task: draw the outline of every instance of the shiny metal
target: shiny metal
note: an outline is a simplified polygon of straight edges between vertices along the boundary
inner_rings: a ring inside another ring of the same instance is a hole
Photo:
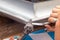
[[[31,21],[36,21],[47,18],[49,17],[52,9],[53,8],[57,5],[60,5],[60,0],[53,0],[41,2],[34,3],[24,0],[0,0],[0,12],[3,12],[3,15],[8,17],[12,19],[25,24],[31,19],[33,20]],[[52,4],[52,5],[51,6],[51,4]]]
[[[32,20],[30,19],[28,23],[24,26],[24,34],[27,34],[32,32],[33,30],[34,32],[33,23],[32,25]]]

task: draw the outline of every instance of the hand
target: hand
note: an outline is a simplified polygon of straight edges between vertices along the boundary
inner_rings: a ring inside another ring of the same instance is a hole
[[[52,9],[52,12],[48,20],[51,24],[52,23],[55,22],[53,21],[57,19],[56,25],[54,26],[58,26],[58,24],[60,24],[58,21],[58,20],[60,16],[60,6],[56,6],[56,7]],[[45,27],[46,27],[48,31],[55,31],[55,28],[57,27],[52,27],[49,25],[45,25]],[[59,21],[60,21],[60,20],[59,19]]]

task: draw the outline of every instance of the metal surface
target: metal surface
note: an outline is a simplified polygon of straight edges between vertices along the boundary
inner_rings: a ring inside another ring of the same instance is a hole
[[[55,8],[55,6],[60,4],[60,0],[53,0],[41,2],[34,3],[24,0],[0,0],[0,11],[3,12],[3,15],[7,15],[6,16],[15,20],[19,22],[21,22],[25,24],[26,23],[31,19],[34,21],[40,20],[46,18],[50,16],[51,11],[54,6]]]
[[[28,20],[34,18],[34,12],[33,7],[33,3],[27,2],[22,1],[24,0],[20,1],[22,0],[0,0],[0,11],[4,12],[4,14],[9,14],[7,16],[19,21],[20,20],[21,21],[22,19],[22,22],[25,22],[23,23],[28,22]],[[9,15],[11,16],[8,16]]]
[[[32,22],[31,18],[28,23],[24,26],[24,33],[26,34],[30,33],[34,31],[34,27],[32,23]]]

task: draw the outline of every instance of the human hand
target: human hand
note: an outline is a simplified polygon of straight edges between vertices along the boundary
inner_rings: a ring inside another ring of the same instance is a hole
[[[60,24],[60,22],[58,22],[58,20],[60,16],[59,17],[60,13],[60,6],[56,6],[56,7],[52,9],[52,12],[48,20],[48,22],[53,23],[55,19],[56,20],[57,18],[57,21],[55,25],[55,26],[59,26],[57,25]],[[53,27],[49,25],[45,25],[45,27],[46,27],[48,31],[55,31],[55,28],[57,27]],[[59,19],[59,21],[60,21],[60,20]]]

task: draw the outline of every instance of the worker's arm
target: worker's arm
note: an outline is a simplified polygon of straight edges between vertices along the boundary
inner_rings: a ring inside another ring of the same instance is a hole
[[[60,17],[59,15],[57,22],[56,21],[55,32],[55,40],[60,40]]]
[[[50,31],[54,31],[55,33],[55,40],[60,40],[60,6],[55,6],[57,7],[53,8],[52,12],[49,19],[48,20],[49,22],[53,22],[55,18],[57,19],[56,23],[55,28],[50,26],[51,25],[45,25],[48,29]]]

